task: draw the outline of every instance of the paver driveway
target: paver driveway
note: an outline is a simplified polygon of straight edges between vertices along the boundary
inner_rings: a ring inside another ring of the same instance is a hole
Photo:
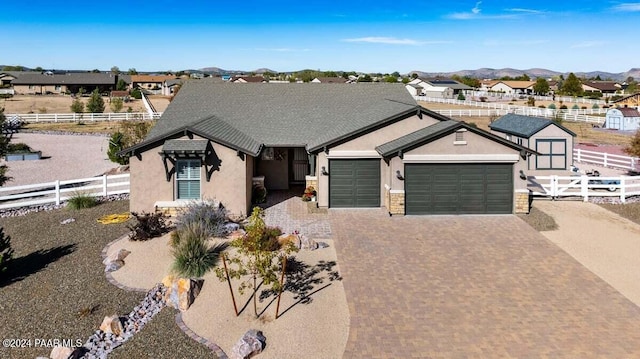
[[[515,216],[485,216],[389,217],[381,210],[330,210],[329,215],[351,316],[350,334],[344,358],[640,358],[640,309],[556,246]]]

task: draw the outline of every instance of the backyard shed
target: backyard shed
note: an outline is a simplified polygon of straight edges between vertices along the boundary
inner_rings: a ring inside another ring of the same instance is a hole
[[[640,113],[637,109],[633,108],[614,108],[608,110],[606,114],[606,118],[604,126],[605,128],[626,131],[635,131],[640,129]]]
[[[573,141],[576,134],[557,123],[548,119],[514,114],[508,114],[501,117],[489,125],[491,132],[517,144],[527,147],[537,152],[528,158],[527,169],[532,170],[569,170],[573,162]]]

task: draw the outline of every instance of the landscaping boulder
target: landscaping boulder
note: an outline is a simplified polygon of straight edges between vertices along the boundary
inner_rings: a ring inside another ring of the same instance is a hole
[[[296,234],[284,234],[280,236],[279,236],[277,240],[281,248],[282,247],[286,245],[291,244],[296,248],[300,250],[301,244],[300,236]]]
[[[121,319],[118,315],[109,316],[105,317],[99,329],[106,333],[111,333],[117,336],[121,336],[124,330],[123,324]]]
[[[301,246],[300,244],[300,249],[314,250],[318,248],[318,244],[316,241],[305,236],[300,236]]]
[[[52,350],[49,356],[52,359],[66,359],[72,354],[73,350],[72,348],[60,346],[55,346]]]
[[[124,264],[124,258],[128,256],[131,252],[124,249],[120,249],[119,251],[115,252],[108,256],[102,261],[105,266],[105,272],[111,272],[120,269]]]
[[[244,237],[246,235],[246,231],[242,229],[238,229],[229,233],[228,238],[231,240],[233,240]]]
[[[199,294],[203,284],[204,280],[200,279],[182,278],[176,278],[170,275],[163,279],[162,283],[168,288],[164,296],[166,304],[182,311],[186,311],[191,306],[195,299]]]
[[[242,337],[234,346],[231,351],[229,358],[232,359],[245,359],[250,358],[262,352],[266,344],[266,339],[262,332],[254,329],[253,329],[246,332]]]

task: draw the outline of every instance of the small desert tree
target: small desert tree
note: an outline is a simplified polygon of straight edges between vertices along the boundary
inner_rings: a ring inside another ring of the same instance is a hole
[[[253,292],[253,302],[254,314],[258,318],[257,303],[257,296],[258,281],[275,292],[280,292],[281,286],[278,275],[281,271],[279,264],[284,257],[297,249],[292,243],[288,242],[283,244],[281,248],[275,250],[279,245],[276,238],[272,238],[268,233],[274,230],[267,227],[263,219],[263,210],[256,206],[248,220],[249,224],[245,227],[246,235],[231,242],[231,246],[236,249],[236,254],[223,257],[225,268],[216,268],[217,277],[222,281],[233,279],[241,280],[238,290],[242,294],[250,287]]]
[[[79,98],[75,98],[77,99],[74,99],[71,105],[71,111],[74,113],[83,113],[85,108],[85,106],[81,99]]]
[[[155,123],[155,121],[125,121],[120,123],[118,131],[112,134],[109,143],[108,156],[111,161],[123,165],[129,164],[129,156],[118,156],[117,153],[124,149],[132,146],[144,140],[144,139],[151,128]]]
[[[103,113],[105,109],[105,105],[101,95],[96,87],[96,89],[92,92],[91,96],[88,101],[86,107],[88,112],[93,113]]]
[[[625,153],[629,154],[631,156],[636,157],[640,157],[640,130],[637,130],[630,143],[627,147],[624,148]]]
[[[111,99],[110,106],[111,110],[115,113],[117,113],[121,111],[123,107],[124,104],[122,98],[118,97],[115,97]]]

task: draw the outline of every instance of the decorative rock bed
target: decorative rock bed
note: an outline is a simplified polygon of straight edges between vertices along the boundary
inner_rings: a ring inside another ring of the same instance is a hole
[[[66,202],[59,205],[53,204],[48,204],[33,206],[10,209],[4,210],[0,210],[0,218],[14,217],[19,216],[23,216],[35,212],[47,211],[54,210],[62,208],[66,206]],[[129,194],[118,194],[116,195],[111,195],[104,197],[103,196],[97,197],[98,202],[109,202],[114,201],[125,200],[129,199]]]

